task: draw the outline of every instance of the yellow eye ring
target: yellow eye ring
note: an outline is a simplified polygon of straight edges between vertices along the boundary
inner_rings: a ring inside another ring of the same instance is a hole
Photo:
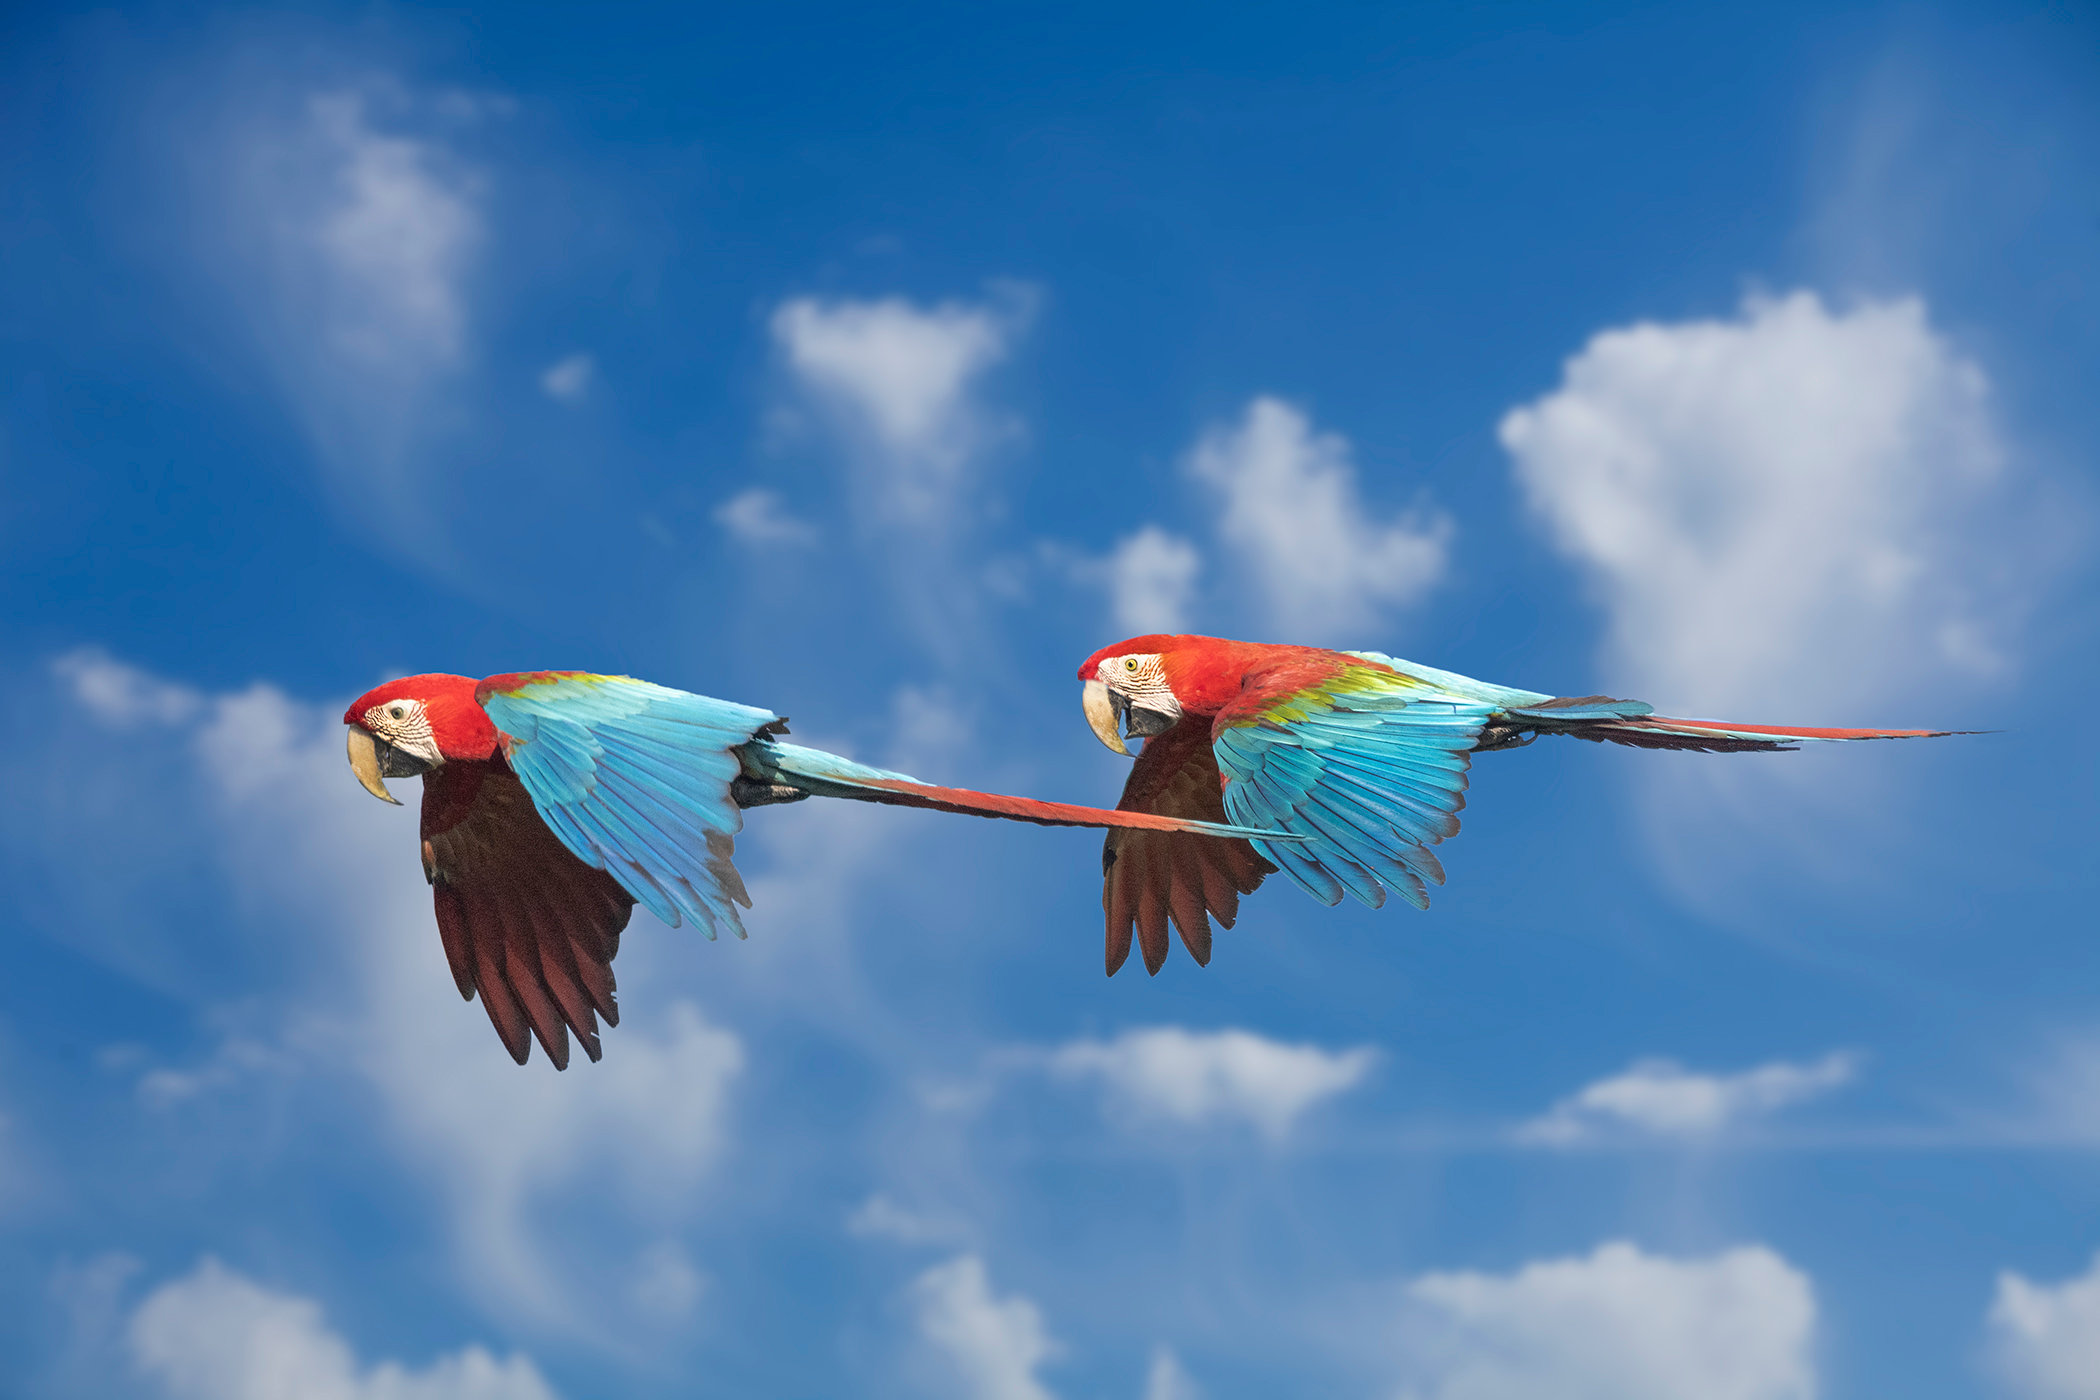
[[[1127,671],[1136,671],[1138,668],[1138,662],[1135,657],[1126,657],[1124,664]]]

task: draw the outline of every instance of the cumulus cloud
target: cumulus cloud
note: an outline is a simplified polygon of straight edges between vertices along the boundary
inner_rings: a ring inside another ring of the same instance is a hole
[[[796,384],[843,435],[856,464],[863,503],[882,524],[914,528],[942,528],[951,525],[972,485],[967,468],[1000,427],[974,399],[972,389],[984,373],[1004,359],[1028,320],[1029,297],[1012,291],[985,303],[946,301],[927,307],[897,296],[869,300],[798,297],[781,304],[770,319],[773,339]]]
[[[1194,1125],[1229,1122],[1247,1123],[1275,1142],[1286,1137],[1302,1113],[1360,1083],[1375,1062],[1377,1052],[1366,1046],[1335,1052],[1312,1045],[1285,1044],[1241,1029],[1203,1033],[1170,1026],[1129,1030],[1112,1041],[1079,1040],[1054,1050],[1048,1061],[1052,1073],[1066,1078],[1098,1080],[1113,1101],[1136,1121]]]
[[[1664,1059],[1641,1060],[1620,1074],[1593,1083],[1554,1106],[1548,1114],[1519,1128],[1519,1139],[1545,1145],[1571,1145],[1626,1128],[1663,1138],[1708,1139],[1752,1119],[1833,1091],[1853,1081],[1857,1068],[1854,1056],[1836,1053],[1806,1064],[1773,1062],[1733,1075],[1699,1074]]]
[[[1580,1257],[1534,1261],[1509,1274],[1458,1272],[1425,1274],[1406,1285],[1400,1329],[1405,1400],[1685,1400],[1812,1400],[1817,1387],[1811,1352],[1817,1308],[1809,1279],[1766,1247],[1742,1246],[1706,1258],[1672,1259],[1617,1241]]]
[[[2034,1282],[2013,1271],[2001,1272],[1986,1320],[1993,1360],[2011,1391],[2025,1400],[2100,1400],[2100,1256],[2096,1256],[2089,1270],[2055,1285]]]
[[[911,1285],[910,1296],[922,1340],[945,1362],[965,1400],[1052,1400],[1052,1394],[1036,1375],[1037,1369],[1056,1354],[1057,1348],[1046,1329],[1040,1310],[1030,1299],[1015,1294],[1001,1299],[993,1295],[982,1260],[974,1255],[962,1255],[925,1271]]]
[[[411,834],[396,813],[346,787],[338,709],[301,704],[269,686],[192,698],[194,778],[237,893],[301,928],[334,930],[322,945],[348,951],[348,974],[285,1025],[282,1053],[230,1048],[197,1073],[155,1072],[140,1088],[166,1106],[259,1065],[284,1074],[291,1059],[317,1073],[343,1064],[376,1090],[402,1153],[443,1191],[466,1270],[485,1293],[536,1316],[570,1322],[589,1312],[541,1257],[545,1206],[580,1179],[592,1182],[591,1207],[658,1236],[683,1211],[725,1144],[730,1093],[745,1064],[742,1042],[685,1001],[650,1007],[645,1020],[623,996],[630,1023],[613,1034],[604,1063],[556,1076],[542,1064],[521,1072],[497,1047],[479,1007],[462,1004],[447,975]],[[129,694],[167,684],[106,659],[68,673],[76,695]],[[600,1262],[624,1273],[625,1260]]]
[[[1218,537],[1243,565],[1270,624],[1291,640],[1343,641],[1361,647],[1385,609],[1418,601],[1443,577],[1453,526],[1448,516],[1424,506],[1383,522],[1374,519],[1361,499],[1351,444],[1339,434],[1316,432],[1303,411],[1274,397],[1253,399],[1239,423],[1212,429],[1201,438],[1186,462],[1190,475],[1214,490],[1220,504]]]
[[[1118,543],[1105,562],[1105,574],[1116,626],[1128,635],[1180,632],[1188,626],[1188,612],[1202,562],[1194,544],[1149,524]]]
[[[1984,371],[1933,329],[1921,300],[1869,301],[1835,312],[1808,291],[1778,298],[1750,297],[1735,318],[1607,329],[1569,360],[1559,389],[1507,414],[1499,428],[1520,485],[1559,548],[1576,563],[1606,611],[1605,683],[1676,712],[1776,722],[1877,723],[1911,687],[1933,680],[1974,681],[2000,673],[2016,646],[2023,571],[2032,558],[2005,505],[2007,452],[1993,421]]]
[[[713,514],[715,521],[742,543],[753,546],[803,547],[815,544],[819,534],[814,526],[790,513],[778,493],[754,487],[739,493],[717,507]]]
[[[539,377],[540,387],[547,396],[562,404],[573,406],[584,402],[596,377],[595,361],[591,355],[579,352],[570,354],[547,367]]]
[[[516,1354],[500,1360],[476,1345],[440,1357],[425,1367],[411,1369],[391,1360],[362,1366],[346,1341],[328,1326],[319,1307],[309,1300],[265,1288],[207,1258],[190,1275],[162,1286],[144,1300],[131,1319],[127,1338],[133,1363],[174,1400],[554,1400],[555,1393],[528,1358]]]

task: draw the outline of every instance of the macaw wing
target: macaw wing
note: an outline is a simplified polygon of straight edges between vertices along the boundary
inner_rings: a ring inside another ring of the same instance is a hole
[[[423,861],[448,962],[463,998],[479,998],[513,1059],[525,1064],[535,1034],[557,1069],[566,1068],[569,1056],[568,1031],[573,1030],[593,1062],[601,1056],[597,1019],[619,1023],[612,964],[635,900],[608,872],[585,864],[560,842],[538,814],[522,782],[498,763],[457,762],[445,765],[426,776],[422,816]]]
[[[1216,716],[1210,737],[1225,783],[1223,802],[1230,821],[1243,826],[1279,828],[1307,839],[1301,844],[1255,840],[1254,847],[1317,899],[1332,906],[1347,893],[1376,908],[1391,889],[1419,908],[1427,908],[1427,885],[1443,883],[1443,869],[1430,847],[1458,831],[1472,747],[1497,706],[1488,699],[1463,696],[1375,664],[1349,665],[1309,684],[1300,676],[1252,687]]]
[[[749,897],[733,864],[733,839],[743,820],[730,789],[742,766],[735,749],[780,718],[770,712],[617,676],[542,672],[491,677],[477,686],[476,697],[503,736],[503,751],[538,812],[562,844],[587,864],[608,871],[641,904],[672,927],[691,919],[712,939],[722,927],[745,937],[736,906],[750,907]]]
[[[1170,921],[1196,963],[1207,966],[1211,953],[1211,916],[1225,929],[1234,926],[1240,895],[1253,893],[1275,868],[1245,840],[1120,826],[1108,830],[1102,850],[1107,973],[1112,976],[1127,960],[1135,934],[1147,972],[1156,974],[1168,955]],[[1118,809],[1221,824],[1227,821],[1218,765],[1206,720],[1187,719],[1145,742],[1131,769]]]

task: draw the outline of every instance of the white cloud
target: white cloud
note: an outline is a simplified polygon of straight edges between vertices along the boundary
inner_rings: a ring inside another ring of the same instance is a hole
[[[1424,1274],[1407,1284],[1398,1337],[1402,1346],[1403,1396],[1410,1400],[1683,1400],[1812,1400],[1816,1387],[1812,1350],[1816,1307],[1809,1279],[1764,1246],[1738,1247],[1704,1259],[1671,1259],[1619,1242],[1603,1245],[1588,1256],[1531,1262],[1511,1274],[1457,1272]]]
[[[477,1345],[440,1357],[424,1368],[410,1369],[390,1360],[365,1367],[312,1301],[264,1288],[207,1258],[189,1276],[162,1286],[144,1300],[132,1318],[127,1339],[133,1362],[175,1400],[554,1400],[555,1394],[529,1359],[515,1354],[501,1361]]]
[[[326,184],[298,236],[309,238],[322,276],[323,334],[341,354],[368,370],[402,378],[401,356],[423,364],[454,364],[465,350],[467,319],[462,281],[484,234],[474,175],[461,168],[447,150],[433,142],[383,130],[372,120],[371,105],[362,93],[336,93],[314,96],[307,107],[313,141],[308,150],[319,156]]]
[[[944,527],[950,524],[971,484],[967,467],[998,427],[971,398],[973,383],[1004,358],[1028,319],[1029,297],[1016,290],[1000,300],[976,304],[948,301],[926,308],[898,296],[872,300],[796,298],[781,304],[770,321],[774,340],[800,388],[828,412],[854,452],[864,503],[883,524],[910,527]]]
[[[1175,1353],[1168,1347],[1160,1346],[1154,1349],[1148,1368],[1143,1400],[1200,1400],[1201,1390],[1183,1367]]]
[[[1752,1118],[1831,1092],[1853,1081],[1857,1060],[1848,1054],[1835,1053],[1808,1064],[1773,1062],[1730,1076],[1693,1073],[1666,1059],[1640,1060],[1623,1073],[1592,1083],[1518,1131],[1521,1140],[1554,1146],[1577,1143],[1617,1129],[1631,1129],[1661,1137],[1707,1139]]]
[[[2029,550],[2009,525],[2003,499],[2005,450],[1992,423],[1985,373],[1932,329],[1921,300],[1869,301],[1835,314],[1811,292],[1748,299],[1737,318],[1605,330],[1568,362],[1559,389],[1506,415],[1499,428],[1524,491],[1563,552],[1577,563],[1607,611],[1606,684],[1671,712],[1769,722],[1894,723],[1935,717],[1887,713],[1888,705],[1927,680],[1973,680],[1997,673],[2010,650]]]
[[[792,515],[776,492],[754,487],[741,492],[717,507],[712,517],[733,536],[747,545],[802,547],[815,544],[819,533],[813,525]]]
[[[1244,563],[1271,625],[1291,641],[1344,640],[1360,647],[1385,608],[1416,602],[1443,577],[1453,525],[1446,515],[1428,508],[1414,509],[1389,522],[1374,522],[1360,497],[1352,450],[1348,440],[1334,433],[1316,433],[1302,411],[1274,397],[1252,399],[1241,422],[1206,433],[1187,459],[1190,475],[1216,490],[1221,499],[1219,538]]]
[[[1238,1121],[1250,1124],[1272,1140],[1282,1140],[1304,1111],[1359,1084],[1375,1062],[1376,1052],[1365,1046],[1335,1053],[1312,1045],[1290,1045],[1242,1030],[1201,1033],[1170,1026],[1127,1031],[1112,1041],[1079,1040],[1052,1051],[1048,1062],[1052,1072],[1065,1077],[1098,1079],[1114,1101],[1135,1118],[1189,1124]]]
[[[1191,543],[1150,524],[1120,542],[1104,563],[1115,625],[1127,635],[1181,632],[1187,625],[1188,610],[1201,566],[1200,554]]]
[[[850,1234],[862,1238],[884,1238],[908,1245],[916,1245],[954,1241],[967,1233],[961,1222],[943,1214],[912,1209],[901,1205],[885,1194],[877,1193],[867,1198],[847,1219],[847,1229]]]
[[[911,1284],[910,1295],[922,1339],[945,1360],[966,1400],[1052,1400],[1052,1394],[1036,1376],[1037,1368],[1056,1354],[1057,1346],[1048,1335],[1039,1308],[1024,1296],[993,1297],[982,1260],[974,1255],[963,1255],[925,1271]]]
[[[429,555],[440,547],[440,509],[429,447],[456,424],[458,379],[472,358],[472,287],[488,237],[486,172],[460,152],[456,138],[466,119],[459,105],[387,80],[306,93],[289,102],[264,98],[201,164],[198,196],[224,225],[224,241],[207,248],[232,296],[253,324],[267,369],[278,378],[343,506],[396,545]]]
[[[594,358],[586,353],[579,352],[570,354],[546,368],[539,377],[539,383],[544,393],[558,402],[572,406],[580,404],[588,395],[596,374]]]
[[[346,783],[338,710],[301,704],[266,686],[199,698],[193,739],[197,793],[237,894],[284,922],[331,933],[316,946],[342,950],[350,965],[291,1014],[282,1055],[227,1050],[196,1073],[159,1071],[140,1090],[168,1104],[261,1064],[283,1073],[290,1058],[316,1072],[344,1065],[376,1089],[400,1148],[445,1195],[464,1265],[483,1291],[548,1322],[589,1322],[588,1305],[566,1290],[572,1273],[546,1264],[538,1224],[548,1205],[581,1179],[591,1181],[593,1205],[660,1235],[665,1223],[692,1206],[695,1190],[724,1148],[730,1091],[744,1068],[743,1043],[684,1001],[648,1005],[640,1016],[632,993],[622,997],[629,1024],[609,1035],[604,1062],[555,1075],[541,1062],[521,1071],[501,1052],[479,1006],[462,1003],[447,974],[409,823]]]
[[[97,648],[84,648],[63,655],[52,664],[56,673],[71,689],[76,699],[104,723],[126,729],[145,725],[174,725],[192,718],[202,707],[202,697],[187,687],[169,683],[112,658]]]
[[[2055,1285],[2036,1283],[2012,1271],[2001,1272],[1986,1322],[1993,1357],[2008,1387],[2024,1400],[2100,1400],[2100,1255],[2086,1272]]]

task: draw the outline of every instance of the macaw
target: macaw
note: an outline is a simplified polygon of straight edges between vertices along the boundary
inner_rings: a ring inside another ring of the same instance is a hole
[[[1103,851],[1107,973],[1112,976],[1129,956],[1134,931],[1148,972],[1156,973],[1168,954],[1170,921],[1199,966],[1210,960],[1212,918],[1231,929],[1240,900],[1278,869],[1323,904],[1336,905],[1346,893],[1375,908],[1392,892],[1421,909],[1446,875],[1431,847],[1457,832],[1472,754],[1530,745],[1542,733],[1645,748],[1729,752],[1784,750],[1805,742],[1937,737],[1953,731],[1799,728],[1660,718],[1644,703],[1598,695],[1570,698],[1496,685],[1378,653],[1155,634],[1128,639],[1097,651],[1080,666],[1084,712],[1095,735],[1111,750],[1128,756],[1127,737],[1144,739],[1118,808],[1282,831],[1302,838],[1294,844],[1259,837],[1199,841],[1152,829],[1110,829]]]
[[[619,1023],[611,962],[637,902],[673,927],[691,919],[712,940],[722,928],[746,936],[736,908],[751,902],[731,857],[745,808],[822,795],[1055,825],[1100,826],[1231,837],[1259,834],[1199,818],[1084,807],[942,787],[782,741],[787,723],[775,713],[618,676],[545,671],[474,678],[430,673],[387,682],[360,697],[345,711],[350,766],[368,793],[399,806],[384,779],[422,775],[421,855],[446,956],[463,998],[479,998],[516,1063],[526,1064],[535,1036],[557,1069],[567,1068],[571,1030],[594,1062],[602,1055],[597,1020]]]

